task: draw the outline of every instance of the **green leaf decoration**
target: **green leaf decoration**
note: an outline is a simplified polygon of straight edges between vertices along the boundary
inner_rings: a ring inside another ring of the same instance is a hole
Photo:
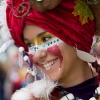
[[[95,0],[91,2],[92,1],[87,0],[87,3],[90,5],[96,4],[100,1],[96,0]]]
[[[80,0],[77,0],[75,1],[76,5],[74,8],[74,11],[71,13],[75,15],[73,16],[78,16],[79,14],[79,20],[81,21],[82,25],[86,23],[88,23],[88,19],[93,20],[94,18],[93,14],[88,4],[84,1]]]
[[[94,47],[98,46],[98,44],[100,41],[100,39],[98,38],[97,38],[95,43],[93,44],[92,48],[96,48]]]
[[[93,45],[92,48],[96,48],[97,46],[98,45]]]
[[[98,37],[96,40],[96,43],[98,43],[99,39]]]

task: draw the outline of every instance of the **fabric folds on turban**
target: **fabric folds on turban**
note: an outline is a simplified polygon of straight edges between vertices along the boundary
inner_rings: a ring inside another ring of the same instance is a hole
[[[55,8],[52,10],[41,13],[32,8],[30,10],[27,16],[19,18],[15,17],[14,14],[18,15],[18,16],[20,15],[17,10],[20,4],[22,4],[24,2],[29,2],[29,0],[12,0],[14,1],[13,6],[13,11],[12,8],[12,4],[10,0],[8,0],[7,3],[8,4],[6,12],[7,14],[7,20],[8,26],[12,36],[15,41],[15,45],[19,47],[20,46],[26,47],[24,48],[27,50],[28,50],[27,46],[25,44],[22,39],[23,29],[25,24],[30,24],[35,25],[42,28],[47,31],[51,33],[59,38],[69,45],[73,46],[77,46],[78,49],[81,50],[88,52],[90,51],[92,43],[92,38],[94,34],[95,25],[94,24],[94,20],[92,20],[92,21],[88,19],[88,23],[86,23],[82,25],[79,19],[79,16],[73,16],[75,15],[71,13],[74,11],[75,4],[74,0],[62,0],[60,4]],[[25,13],[28,9],[28,8],[27,4],[23,4],[25,12],[22,13]]]

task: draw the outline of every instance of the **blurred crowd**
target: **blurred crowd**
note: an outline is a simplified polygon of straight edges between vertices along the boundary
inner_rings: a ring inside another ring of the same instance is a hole
[[[26,63],[22,65],[24,66],[21,68],[19,67],[18,60],[18,51],[16,47],[12,46],[4,53],[1,53],[0,56],[0,100],[10,100],[12,94],[17,90],[24,86],[25,86],[25,80],[26,70],[27,66]],[[32,78],[30,75],[28,78],[29,83],[30,81],[31,83]]]

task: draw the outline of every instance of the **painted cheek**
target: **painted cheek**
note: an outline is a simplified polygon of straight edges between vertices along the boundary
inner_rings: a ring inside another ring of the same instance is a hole
[[[35,56],[33,54],[29,54],[29,57],[33,64],[35,62],[33,58]]]
[[[63,57],[60,50],[58,45],[54,45],[52,46],[48,48],[47,47],[47,51],[56,56],[60,58],[60,67],[61,67],[63,59]]]
[[[47,49],[48,52],[60,58],[60,67],[61,69],[63,58],[63,57],[60,50],[58,45],[54,45],[48,48]],[[33,54],[29,54],[29,57],[32,62],[33,63],[37,66],[42,68],[44,67],[36,62],[38,61],[35,61],[34,56]]]
[[[36,66],[41,67],[43,67],[41,65],[37,63],[34,59],[34,55],[33,54],[29,54],[29,57],[32,63],[34,63]]]

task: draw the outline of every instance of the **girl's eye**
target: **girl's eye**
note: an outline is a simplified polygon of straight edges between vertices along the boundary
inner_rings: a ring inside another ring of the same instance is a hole
[[[34,45],[31,43],[27,43],[28,48],[29,47],[33,47]]]
[[[43,37],[42,40],[44,42],[46,42],[52,38],[50,37]]]

